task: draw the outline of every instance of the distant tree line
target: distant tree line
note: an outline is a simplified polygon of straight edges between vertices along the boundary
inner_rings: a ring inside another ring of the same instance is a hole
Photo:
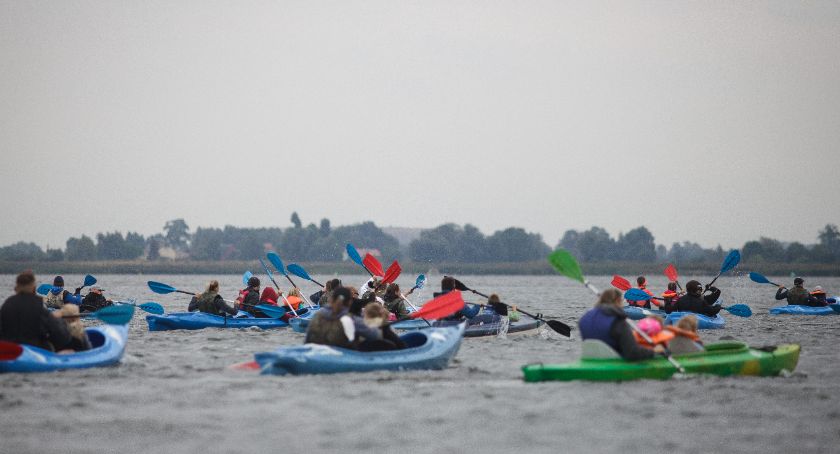
[[[436,263],[463,263],[526,262],[543,260],[552,249],[539,235],[517,227],[511,227],[486,235],[473,225],[444,224],[422,232],[403,249],[396,239],[371,222],[333,227],[328,219],[304,225],[297,213],[292,213],[290,227],[242,228],[231,226],[220,228],[197,228],[193,233],[184,219],[171,220],[165,224],[161,233],[145,237],[137,233],[106,232],[97,234],[94,239],[85,235],[68,239],[64,249],[48,248],[44,250],[34,243],[20,242],[0,248],[0,261],[16,262],[33,261],[95,261],[177,258],[207,261],[252,260],[273,249],[289,260],[305,262],[336,262],[344,259],[345,244],[351,243],[360,248],[378,250],[384,260],[407,259],[415,262]],[[657,245],[651,232],[643,225],[614,237],[601,227],[593,227],[586,231],[566,230],[556,247],[570,251],[583,262],[592,263],[618,261],[644,263],[669,262],[680,264],[720,262],[727,252],[720,247],[705,248],[693,242],[674,243],[669,247]],[[840,231],[836,225],[829,224],[817,233],[817,243],[808,245],[797,242],[787,243],[764,237],[745,243],[741,249],[743,260],[749,263],[840,263]]]

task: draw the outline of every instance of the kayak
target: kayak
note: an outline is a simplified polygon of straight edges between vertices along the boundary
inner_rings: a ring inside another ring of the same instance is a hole
[[[297,317],[289,319],[288,322],[294,332],[305,333],[309,325],[309,321],[313,318],[317,311],[321,309],[321,307],[316,305],[311,308],[305,313]]]
[[[188,330],[195,330],[207,328],[246,328],[254,326],[263,329],[281,328],[288,326],[287,322],[280,319],[268,318],[257,318],[240,311],[244,316],[233,317],[216,315],[200,312],[190,312],[172,313],[164,315],[146,315],[149,331],[159,331],[183,329]]]
[[[789,305],[774,307],[769,310],[769,314],[778,315],[784,314],[793,315],[832,315],[836,313],[840,313],[840,303],[822,307],[815,307],[800,305]]]
[[[656,315],[664,318],[668,315],[664,311],[655,309],[646,309],[634,306],[627,305],[623,307],[624,312],[626,313],[629,319],[634,320],[640,320],[644,318],[649,315]]]
[[[721,329],[725,327],[725,320],[719,313],[712,317],[702,314],[691,312],[672,312],[665,317],[665,325],[676,325],[679,319],[687,315],[693,315],[697,318],[698,324],[698,329]]]
[[[21,344],[22,352],[15,360],[0,361],[0,372],[46,372],[67,369],[74,369],[96,367],[111,365],[119,362],[123,355],[127,341],[128,331],[127,325],[100,325],[100,326],[86,328],[86,333],[92,346],[90,350],[68,354],[59,354],[33,346]]]
[[[706,351],[674,356],[674,358],[685,370],[687,374],[703,374],[723,376],[741,375],[750,376],[777,376],[784,370],[793,372],[797,364],[800,351],[800,345],[789,344],[761,349],[754,349],[741,342],[719,342],[706,346]],[[584,352],[593,342],[601,345],[604,350],[597,351],[608,354],[594,355],[586,353],[584,357],[577,361],[563,364],[532,364],[523,366],[524,380],[528,382],[535,382],[553,380],[565,381],[578,380],[601,381],[621,381],[643,379],[668,379],[678,371],[667,359],[661,357],[635,362],[630,362],[620,358],[617,353],[600,341],[586,340],[584,344]]]
[[[364,352],[316,344],[307,344],[280,348],[272,352],[263,352],[255,354],[255,360],[263,374],[281,375],[290,374],[322,374],[356,372],[366,372],[378,370],[412,370],[443,369],[447,367],[451,359],[458,351],[464,334],[465,324],[455,326],[413,331],[402,335],[401,339],[407,344],[408,348],[400,350],[373,352]]]
[[[494,314],[481,314],[470,319],[466,320],[467,324],[464,335],[464,337],[474,337],[493,336],[498,335],[502,327],[502,321],[500,317]],[[392,329],[407,331],[430,328],[428,327],[441,327],[454,326],[463,322],[459,320],[441,320],[428,323],[421,319],[403,321],[392,325]],[[543,322],[520,313],[520,319],[515,322],[509,322],[507,330],[507,334],[511,334],[536,329],[543,323]]]

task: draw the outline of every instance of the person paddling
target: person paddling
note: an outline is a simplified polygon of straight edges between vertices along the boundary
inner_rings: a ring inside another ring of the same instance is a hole
[[[804,288],[804,279],[800,277],[796,277],[794,280],[794,287],[790,289],[780,285],[775,297],[776,300],[787,300],[788,305],[794,305],[813,306],[817,307],[824,306]]]
[[[406,306],[405,301],[400,289],[399,285],[395,283],[388,284],[388,286],[383,297],[384,303],[384,307],[391,313],[398,318],[407,316],[409,312]]]
[[[106,298],[103,294],[105,290],[101,286],[95,285],[90,288],[89,292],[80,303],[80,312],[95,312],[105,307],[112,305],[112,300]]]
[[[629,361],[634,361],[652,358],[654,354],[664,352],[664,347],[658,344],[652,349],[644,347],[638,344],[631,328],[627,321],[627,316],[621,307],[623,296],[619,290],[610,288],[604,291],[600,296],[595,306],[584,314],[578,323],[582,339],[593,339],[602,341],[614,349],[623,358]]]
[[[0,340],[29,345],[52,351],[64,349],[71,341],[70,335],[65,322],[51,315],[45,306],[42,298],[36,294],[35,277],[31,271],[25,271],[16,277],[15,294],[7,299],[0,308]]]
[[[252,275],[247,282],[247,287],[241,290],[235,302],[234,307],[251,314],[255,317],[262,318],[266,318],[269,317],[254,307],[260,304],[260,287],[261,283],[258,277]]]
[[[685,312],[692,312],[714,317],[720,312],[721,306],[713,304],[720,298],[721,292],[718,288],[711,286],[707,289],[712,293],[703,297],[703,288],[701,283],[695,280],[691,280],[685,286],[687,293],[681,297],[679,299],[674,307],[674,311]]]
[[[643,276],[638,276],[637,279],[637,288],[643,291],[651,297],[650,299],[646,300],[632,301],[628,300],[627,304],[632,306],[641,307],[647,309],[651,309],[651,302],[658,307],[661,306],[659,302],[653,299],[654,294],[647,289],[647,279]]]
[[[474,318],[481,311],[481,305],[466,304],[464,308],[460,310],[451,316],[444,319],[445,320],[459,320],[466,319],[468,320]],[[456,289],[456,280],[452,277],[448,276],[444,276],[441,281],[441,292],[433,292],[433,297],[436,298],[447,294]]]
[[[349,307],[353,298],[348,288],[340,287],[331,292],[328,302],[329,307],[318,311],[310,322],[306,334],[305,343],[312,343],[350,349],[356,349],[360,339],[374,340],[382,338],[381,330],[375,329],[366,325],[361,317],[352,316],[349,312]]]
[[[222,315],[227,314],[232,315],[236,315],[237,311],[235,308],[228,305],[219,293],[219,282],[216,280],[211,280],[205,292],[196,294],[189,303],[188,310],[190,312],[198,311],[214,315]]]
[[[54,277],[53,286],[45,297],[44,300],[47,307],[51,309],[59,309],[64,305],[70,303],[77,305],[81,304],[81,297],[78,295],[81,289],[77,289],[77,293],[71,293],[64,288],[64,281],[63,277],[59,275]]]

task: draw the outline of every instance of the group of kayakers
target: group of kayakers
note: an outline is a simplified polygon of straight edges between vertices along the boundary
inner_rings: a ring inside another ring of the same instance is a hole
[[[782,285],[778,289],[774,299],[779,300],[786,300],[789,305],[799,305],[813,307],[824,307],[837,302],[835,298],[828,298],[821,286],[816,286],[814,290],[810,292],[804,287],[804,279],[800,277],[796,277],[793,282],[793,288],[789,289]]]
[[[685,292],[677,291],[677,282],[669,282],[666,291],[661,294],[661,303],[647,287],[647,279],[641,275],[637,279],[637,285],[639,289],[650,295],[650,299],[638,301],[627,301],[628,305],[650,309],[655,306],[669,314],[673,312],[692,312],[714,317],[721,310],[720,306],[714,304],[720,299],[721,290],[711,285],[706,286],[705,291],[700,281],[692,280],[686,283]],[[708,296],[703,294],[709,292]]]

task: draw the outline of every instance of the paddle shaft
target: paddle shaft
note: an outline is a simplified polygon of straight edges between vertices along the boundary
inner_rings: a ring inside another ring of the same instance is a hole
[[[542,315],[535,315],[525,311],[518,307],[517,306],[516,310],[524,314],[537,320],[543,320]],[[487,295],[472,289],[466,287],[461,284],[465,289],[473,293],[488,299],[490,298]],[[567,325],[561,322],[555,320],[555,322],[560,323],[565,331],[567,328],[570,332],[571,328]],[[513,307],[506,303],[500,303],[508,307]],[[484,304],[478,304],[483,307],[487,305]],[[554,329],[553,325],[551,329]]]
[[[412,302],[406,298],[406,296],[402,294],[400,294],[400,297],[409,304],[409,305],[415,312],[419,310],[416,306],[414,306]],[[431,325],[428,320],[424,319],[423,319],[426,323],[427,325],[431,327]]]

